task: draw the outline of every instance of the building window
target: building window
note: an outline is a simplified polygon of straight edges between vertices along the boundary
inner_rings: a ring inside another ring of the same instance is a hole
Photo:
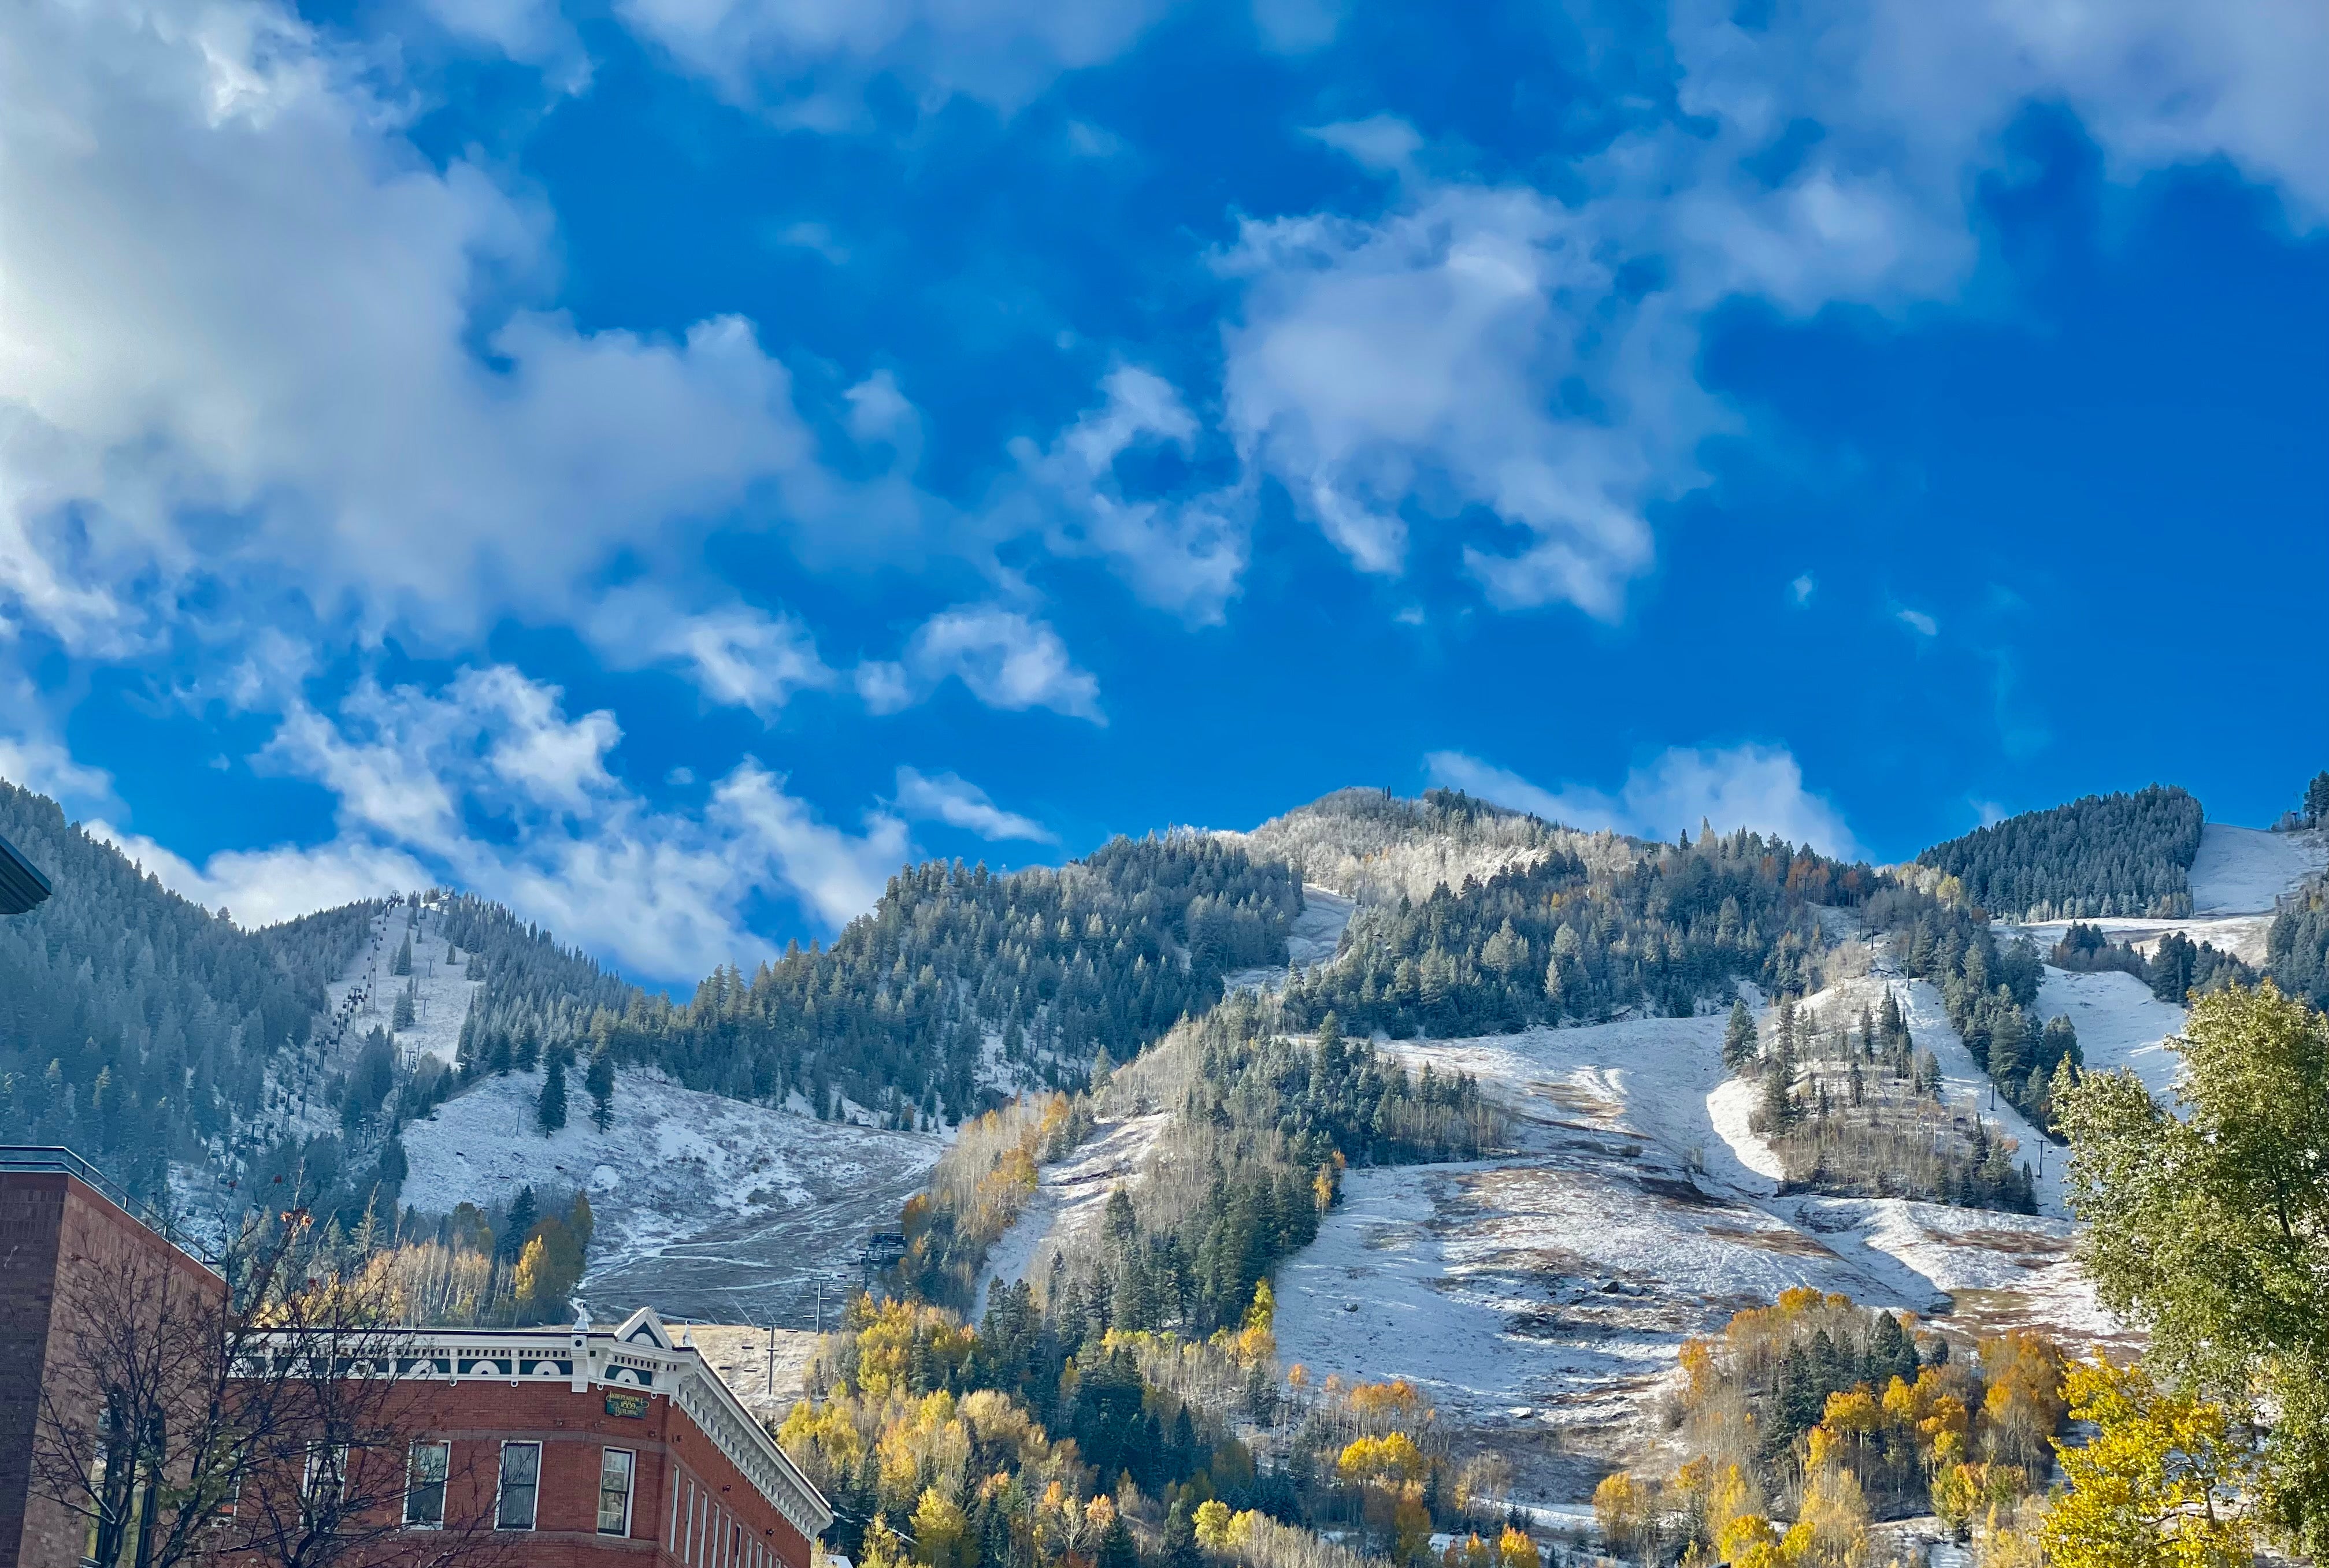
[[[410,1445],[408,1468],[408,1483],[404,1502],[403,1521],[408,1526],[434,1528],[443,1526],[447,1480],[449,1469],[449,1442],[416,1442]]]
[[[534,1529],[539,1483],[542,1446],[538,1441],[504,1441],[501,1449],[495,1527],[504,1530],[530,1530]]]
[[[623,1536],[628,1535],[636,1455],[630,1451],[608,1448],[603,1450],[599,1485],[597,1530],[599,1535]]]
[[[335,1525],[346,1496],[349,1448],[345,1444],[315,1443],[307,1448],[302,1487],[303,1507],[310,1521],[328,1528]]]

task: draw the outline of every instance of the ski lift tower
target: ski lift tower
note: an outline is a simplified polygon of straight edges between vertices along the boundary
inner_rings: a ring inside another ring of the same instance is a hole
[[[52,889],[48,878],[4,838],[0,838],[0,916],[26,914],[50,897]]]

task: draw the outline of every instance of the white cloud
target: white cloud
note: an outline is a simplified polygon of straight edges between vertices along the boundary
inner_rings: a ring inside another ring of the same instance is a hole
[[[1928,639],[1938,635],[1938,626],[1936,618],[1928,613],[1912,608],[1901,607],[1894,611],[1896,618],[1920,636]]]
[[[457,39],[497,49],[513,60],[539,66],[561,91],[579,93],[588,86],[592,72],[580,39],[562,14],[557,0],[417,0],[418,7]]]
[[[1382,174],[1400,174],[1411,173],[1416,155],[1423,149],[1423,139],[1410,121],[1387,114],[1380,114],[1359,120],[1331,123],[1309,129],[1304,134],[1344,154],[1363,167]]]
[[[1400,184],[1391,207],[1370,221],[1322,214],[1247,223],[1220,265],[1247,281],[1238,319],[1226,329],[1225,425],[1248,459],[1364,572],[1399,575],[1421,530],[1453,533],[1491,601],[1508,609],[1565,601],[1604,618],[1622,614],[1626,586],[1652,562],[1651,508],[1703,482],[1693,458],[1702,438],[1734,419],[1696,379],[1701,322],[1728,298],[1757,296],[1796,315],[1850,302],[1895,315],[1959,291],[1979,251],[1966,204],[1981,174],[2004,164],[2003,132],[2032,103],[2068,102],[2097,136],[2119,178],[2220,155],[2277,191],[2301,227],[2329,220],[2329,98],[2317,84],[2329,48],[2329,10],[2304,0],[2133,0],[2119,5],[1934,5],[1909,1],[1786,0],[1759,25],[1742,25],[1721,0],[1684,0],[1669,19],[1683,119],[1645,123],[1569,169],[1565,201],[1530,188],[1421,175],[1430,160],[1410,126],[1384,116],[1311,133]],[[1822,133],[1778,178],[1767,173],[1767,154],[1806,121]],[[1470,525],[1473,508],[1494,518],[1486,533]]]
[[[60,742],[42,735],[0,736],[0,776],[22,787],[68,803],[107,805],[116,801],[110,775],[104,771],[78,762]]]
[[[1242,453],[1365,572],[1397,576],[1406,566],[1410,520],[1451,522],[1468,508],[1486,508],[1504,526],[1504,539],[1465,545],[1465,559],[1495,602],[1513,607],[1566,600],[1605,618],[1620,612],[1624,583],[1648,567],[1653,548],[1642,505],[1690,476],[1689,453],[1716,412],[1687,372],[1696,337],[1652,296],[1635,305],[1618,297],[1606,250],[1592,224],[1532,190],[1424,185],[1372,224],[1317,217],[1247,223],[1221,266],[1246,281],[1240,322],[1227,331],[1226,421]],[[1605,407],[1588,415],[1559,412],[1557,388],[1580,376],[1594,381]]]
[[[1045,497],[1044,529],[1051,547],[1061,554],[1097,554],[1108,558],[1143,599],[1201,623],[1219,622],[1242,573],[1249,555],[1249,497],[1235,488],[1172,499],[1128,499],[1115,473],[1118,458],[1139,447],[1160,444],[1193,453],[1202,428],[1172,384],[1147,370],[1126,365],[1110,372],[1101,383],[1106,401],[1063,430],[1048,449],[1021,438],[1011,448],[1033,492]]]
[[[1171,0],[1092,0],[1070,6],[1025,0],[618,0],[617,12],[635,32],[666,51],[680,66],[709,80],[736,99],[765,105],[787,118],[826,128],[860,123],[862,89],[877,75],[896,75],[928,103],[962,92],[1009,111],[1025,103],[1061,73],[1112,60],[1170,6]]]
[[[1807,605],[1813,596],[1816,587],[1815,580],[1810,573],[1805,573],[1796,577],[1788,587],[1793,604],[1799,606]]]
[[[297,702],[255,765],[320,784],[335,798],[337,834],[327,841],[223,851],[197,865],[148,839],[108,827],[102,831],[178,892],[254,925],[387,892],[447,882],[498,900],[635,973],[664,981],[695,978],[716,963],[765,956],[772,950],[746,923],[750,906],[769,891],[792,895],[821,923],[835,927],[872,906],[888,875],[913,853],[903,819],[884,810],[868,812],[856,832],[825,823],[774,774],[748,760],[715,784],[701,813],[659,812],[612,775],[606,760],[621,736],[610,714],[566,715],[560,690],[497,666],[466,669],[438,690],[362,681],[331,714]]]
[[[900,662],[861,664],[853,677],[861,696],[875,713],[892,712],[923,699],[947,679],[957,678],[985,706],[1012,711],[1042,708],[1104,725],[1096,678],[1075,665],[1058,633],[1048,624],[996,606],[961,606],[936,614],[912,634]]]
[[[1583,830],[1605,829],[1652,840],[1671,840],[1680,832],[1698,833],[1702,820],[1721,832],[1745,827],[1810,845],[1824,853],[1850,859],[1863,853],[1840,813],[1825,797],[1806,790],[1799,765],[1787,749],[1749,744],[1728,748],[1672,747],[1647,765],[1632,769],[1616,796],[1574,784],[1550,790],[1462,752],[1432,752],[1425,760],[1433,783]]]
[[[1257,28],[1265,45],[1280,53],[1305,53],[1333,42],[1347,10],[1346,0],[1253,0],[1253,12]]]
[[[896,809],[910,820],[937,820],[976,833],[991,841],[1018,840],[1056,844],[1057,836],[1032,819],[997,808],[985,791],[950,772],[931,777],[902,765],[897,771]]]
[[[108,840],[172,890],[214,911],[225,910],[243,927],[253,928],[391,892],[421,889],[436,885],[438,878],[410,853],[374,843],[340,840],[312,847],[286,845],[258,850],[231,850],[215,853],[200,868],[152,840],[94,820],[86,826],[92,836]]]
[[[637,587],[613,591],[584,616],[584,634],[610,667],[627,670],[665,663],[684,666],[704,693],[719,703],[746,708],[764,718],[772,718],[797,692],[834,688],[841,677],[822,660],[808,627],[792,616],[739,603],[700,613],[686,613],[656,588]]]
[[[259,606],[285,592],[374,630],[395,619],[457,645],[504,611],[562,617],[584,581],[618,558],[686,571],[705,532],[731,513],[785,519],[821,549],[873,550],[921,524],[920,501],[894,472],[844,484],[819,466],[785,366],[764,351],[750,321],[714,316],[672,338],[581,328],[563,315],[530,308],[552,285],[556,249],[547,211],[476,162],[433,165],[401,135],[402,109],[365,85],[359,61],[270,0],[157,11],[116,0],[71,6],[38,0],[12,13],[0,52],[0,260],[10,299],[0,332],[0,611],[13,605],[84,653],[118,654],[161,634],[188,598]]]

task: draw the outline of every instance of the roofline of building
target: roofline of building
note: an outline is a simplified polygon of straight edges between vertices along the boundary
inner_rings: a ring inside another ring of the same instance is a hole
[[[683,1411],[803,1535],[814,1542],[835,1517],[832,1507],[766,1429],[750,1414],[697,1348],[675,1344],[658,1317],[644,1308],[615,1329],[593,1327],[586,1319],[575,1325],[515,1329],[394,1328],[366,1337],[386,1339],[401,1376],[449,1381],[563,1382],[578,1394],[593,1388],[664,1395]],[[287,1343],[302,1337],[295,1330],[275,1337]]]
[[[0,1145],[0,1175],[61,1175],[84,1188],[89,1196],[117,1210],[128,1223],[141,1226],[211,1274],[221,1275],[215,1261],[196,1251],[164,1212],[150,1203],[139,1203],[123,1186],[78,1153],[65,1146]]]

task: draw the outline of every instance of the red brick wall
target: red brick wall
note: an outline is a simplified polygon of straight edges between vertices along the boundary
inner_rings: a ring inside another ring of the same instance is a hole
[[[30,1494],[31,1467],[42,1389],[69,1397],[81,1377],[71,1362],[72,1328],[56,1310],[61,1297],[70,1304],[85,1271],[142,1255],[203,1291],[222,1292],[223,1285],[207,1271],[82,1181],[61,1173],[0,1172],[0,1568],[71,1568],[80,1562],[86,1526],[60,1504]]]
[[[497,1568],[605,1568],[617,1563],[664,1568],[808,1568],[809,1544],[667,1396],[654,1396],[643,1419],[608,1415],[602,1386],[575,1394],[565,1383],[529,1378],[417,1385],[413,1403],[399,1417],[416,1441],[444,1441],[452,1444],[447,1512],[455,1521],[486,1518],[494,1507],[501,1444],[513,1440],[543,1444],[534,1531],[511,1534],[492,1555]],[[606,1446],[629,1449],[636,1454],[629,1537],[613,1538],[595,1533],[601,1452]],[[715,1558],[702,1545],[706,1526],[718,1519],[721,1547]],[[740,1538],[750,1538],[760,1550],[731,1563]],[[674,1502],[681,1524],[673,1541]]]
[[[447,1508],[449,1518],[475,1518],[492,1508],[503,1441],[540,1441],[544,1450],[534,1531],[511,1534],[491,1558],[499,1568],[809,1568],[810,1544],[666,1395],[653,1395],[642,1419],[607,1414],[604,1386],[576,1393],[561,1379],[413,1384],[399,1415],[416,1441],[447,1441],[453,1444]],[[210,1290],[221,1289],[216,1279],[83,1183],[61,1174],[6,1173],[0,1179],[0,1568],[76,1568],[85,1532],[81,1522],[59,1506],[27,1495],[40,1387],[71,1385],[64,1329],[54,1309],[61,1289],[69,1300],[75,1261],[123,1256],[125,1248],[154,1253]],[[636,1453],[630,1536],[605,1537],[595,1532],[600,1453],[608,1445]],[[744,1540],[759,1548],[756,1554],[734,1550]]]

